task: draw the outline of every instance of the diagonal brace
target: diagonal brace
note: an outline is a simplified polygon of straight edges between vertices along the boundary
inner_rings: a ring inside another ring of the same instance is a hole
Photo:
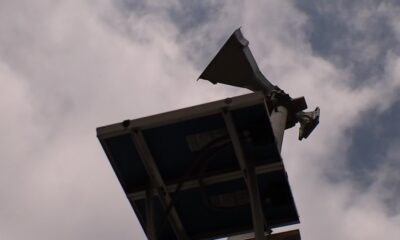
[[[233,121],[231,115],[228,110],[222,112],[222,114],[229,134],[231,139],[235,154],[239,163],[241,170],[242,170],[249,194],[250,201],[252,214],[252,218],[255,236],[257,240],[264,240],[264,224],[265,222],[261,203],[259,190],[254,166],[248,162],[246,158],[240,142],[239,137],[237,132]]]
[[[166,186],[159,171],[157,166],[147,145],[144,136],[140,130],[135,130],[137,131],[133,131],[131,135],[146,170],[158,194],[162,206],[165,211],[172,201],[172,199]],[[172,207],[168,215],[168,219],[170,223],[172,228],[179,240],[185,240],[189,239],[186,233],[175,207]]]

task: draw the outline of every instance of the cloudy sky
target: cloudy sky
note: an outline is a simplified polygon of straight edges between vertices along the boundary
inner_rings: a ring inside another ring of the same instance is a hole
[[[241,94],[247,91],[195,80],[231,33],[240,26],[263,73],[293,97],[305,96],[310,107],[321,106],[322,113],[320,125],[306,141],[297,141],[297,127],[287,131],[282,152],[300,217],[302,237],[307,240],[370,239],[399,239],[400,235],[400,81],[400,5],[393,1],[292,1],[273,0],[263,1],[209,0],[197,1],[169,0],[148,2],[133,0],[62,0],[54,1],[0,0],[0,11],[0,239],[16,240],[29,239],[144,239],[143,232],[96,138],[95,127]]]

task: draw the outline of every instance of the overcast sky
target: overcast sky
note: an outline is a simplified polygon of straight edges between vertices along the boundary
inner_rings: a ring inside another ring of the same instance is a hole
[[[300,217],[302,237],[308,240],[339,240],[400,239],[400,233],[400,5],[393,1],[286,1],[282,0],[256,1],[189,1],[169,0],[146,2],[133,0],[97,1],[53,0],[31,1],[0,0],[0,7],[0,239],[14,240],[31,239],[144,239],[143,232],[96,137],[96,127],[240,94],[246,91],[220,85],[214,86],[205,81],[195,81],[223,43],[237,27],[241,27],[262,72],[272,81],[294,97],[305,96],[310,107],[321,106],[321,124],[306,141],[297,141],[297,127],[286,132],[282,152]]]

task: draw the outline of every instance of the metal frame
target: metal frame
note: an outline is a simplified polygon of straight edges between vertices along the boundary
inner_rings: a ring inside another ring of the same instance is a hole
[[[222,114],[229,134],[232,141],[233,148],[241,169],[242,170],[249,194],[250,203],[252,212],[252,216],[253,224],[256,240],[260,240],[264,239],[264,228],[265,220],[263,214],[262,208],[258,186],[257,179],[254,166],[249,162],[248,162],[246,158],[240,142],[239,137],[230,114],[228,111],[224,111]]]
[[[287,108],[281,105],[277,107],[275,108],[277,109],[273,109],[271,115],[270,113],[270,118],[271,124],[275,138],[275,141],[279,152],[281,152],[282,143],[287,119],[287,115],[288,113]]]
[[[175,122],[179,119],[181,121],[197,118],[208,115],[220,113],[222,108],[228,108],[232,110],[247,106],[250,106],[256,104],[261,104],[266,100],[264,94],[261,92],[256,92],[243,95],[207,103],[167,112],[137,119],[129,120],[123,122],[97,128],[97,136],[101,139],[128,133],[135,129],[139,129],[143,130]],[[127,123],[124,127],[124,122]]]
[[[132,131],[132,136],[133,140],[147,172],[149,176],[154,182],[155,186],[154,187],[157,191],[162,207],[166,210],[171,203],[172,199],[159,171],[157,166],[146,143],[144,138],[140,130]],[[167,217],[172,228],[179,240],[187,240],[188,238],[182,223],[174,206],[172,206],[169,213]],[[153,216],[150,217],[152,220]]]
[[[154,224],[154,196],[158,196],[162,206],[167,213],[167,218],[174,232],[179,240],[184,240],[189,239],[175,206],[171,206],[172,198],[170,194],[176,189],[177,184],[166,185],[160,173],[144,137],[142,131],[146,129],[181,121],[192,119],[213,114],[221,114],[223,118],[233,146],[234,151],[240,166],[240,170],[206,177],[202,180],[206,184],[211,184],[229,181],[235,179],[244,178],[248,190],[252,213],[253,223],[256,240],[264,239],[265,231],[265,226],[270,230],[263,214],[259,191],[257,181],[257,175],[264,173],[282,170],[284,166],[282,162],[265,165],[255,166],[245,157],[230,111],[240,108],[258,104],[265,104],[269,119],[275,138],[278,150],[280,151],[285,125],[281,123],[286,121],[286,112],[274,111],[270,114],[268,110],[269,99],[261,92],[257,92],[217,101],[147,117],[133,120],[129,120],[119,123],[103,127],[97,128],[97,135],[101,142],[107,138],[124,134],[130,134],[136,148],[148,175],[151,180],[151,184],[146,189],[133,193],[128,193],[127,197],[131,200],[146,199],[146,233],[149,240],[157,239],[156,227]],[[199,187],[199,182],[196,180],[188,180],[182,184],[181,190],[189,189]]]
[[[152,182],[151,180],[147,190],[146,191],[146,198],[145,196],[146,202],[146,234],[149,240],[156,240],[156,231],[154,217],[154,187]]]
[[[239,138],[238,138],[234,124],[230,116],[229,112],[224,112],[223,115],[234,145],[235,152],[239,161],[241,164],[242,171],[245,173],[245,177],[246,183],[249,191],[253,218],[254,232],[255,240],[261,240],[265,239],[264,230],[260,227],[264,227],[264,223],[268,228],[268,225],[265,221],[264,216],[260,216],[262,212],[261,204],[259,198],[259,192],[255,170],[250,168],[253,167],[247,163],[240,145]],[[288,112],[287,108],[283,105],[279,104],[272,109],[272,113],[269,113],[269,117],[275,140],[276,146],[280,154],[282,145],[284,133],[286,126]],[[265,96],[265,107],[268,112],[267,98]],[[267,229],[269,235],[272,232],[271,229]],[[237,139],[234,142],[233,139]],[[247,180],[246,178],[247,173]]]
[[[301,240],[301,238],[300,231],[297,229],[293,229],[295,230],[290,230],[273,234],[269,236],[268,240]],[[253,232],[249,234],[239,235],[237,236],[231,237],[228,239],[233,240],[255,240]]]
[[[232,174],[225,174],[218,179],[218,177],[206,178],[205,181],[212,182],[219,182],[244,177],[248,191],[252,213],[253,224],[256,240],[260,240],[264,239],[266,222],[263,212],[257,180],[257,172],[256,167],[247,160],[243,151],[238,134],[229,110],[224,109],[222,115],[234,149],[235,154],[239,163],[241,171],[237,171]],[[172,199],[169,193],[177,185],[172,185],[166,186],[142,134],[141,130],[136,130],[131,133],[133,139],[146,170],[150,178],[154,180],[155,187],[158,191],[158,195],[163,206],[165,211],[171,203]],[[146,217],[147,235],[150,240],[156,239],[155,228],[154,224],[153,187],[151,183],[149,187],[146,191]],[[168,219],[173,229],[179,240],[188,238],[176,209],[172,206],[168,215]],[[269,166],[261,172],[275,171],[283,169],[283,163],[266,165]],[[186,185],[185,189],[196,187],[199,181],[193,181],[191,186]],[[132,196],[128,195],[129,198],[138,196]]]
[[[205,185],[209,185],[217,183],[220,183],[233,180],[238,179],[243,177],[243,173],[240,169],[240,171],[235,171],[206,177],[202,180]],[[274,163],[266,165],[256,166],[255,169],[256,174],[258,175],[270,172],[278,171],[284,169],[283,163],[279,161],[278,163]],[[200,187],[198,180],[191,180],[185,181],[182,185],[181,190],[186,190],[194,188]],[[138,191],[134,193],[127,194],[128,198],[132,200],[146,199],[146,191],[144,190],[142,191]],[[177,184],[171,184],[166,186],[167,190],[171,192],[176,190]]]

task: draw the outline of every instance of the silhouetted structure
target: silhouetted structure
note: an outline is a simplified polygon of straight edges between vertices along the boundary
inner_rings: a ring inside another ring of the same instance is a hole
[[[119,180],[149,240],[160,239],[209,239],[239,234],[254,231],[255,239],[260,240],[274,228],[300,222],[298,216],[280,153],[284,130],[300,122],[299,139],[306,138],[318,123],[319,109],[309,113],[301,112],[308,107],[303,97],[294,99],[277,87],[272,85],[259,70],[245,40],[240,31],[236,30],[202,74],[200,78],[216,83],[222,83],[251,89],[254,93],[134,120],[129,120],[96,129],[98,137]],[[271,235],[270,239],[288,240],[301,239],[298,231],[291,232]]]

